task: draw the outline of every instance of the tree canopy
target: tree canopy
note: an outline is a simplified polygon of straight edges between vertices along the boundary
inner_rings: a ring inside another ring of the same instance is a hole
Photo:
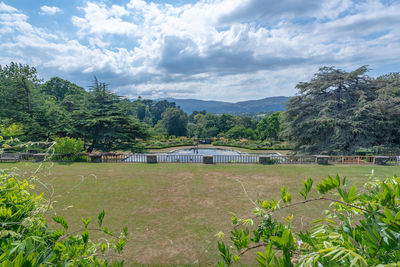
[[[297,85],[298,94],[290,99],[287,105],[287,110],[284,114],[284,130],[282,136],[291,142],[296,150],[308,153],[345,154],[351,154],[361,148],[383,147],[390,149],[394,147],[399,147],[398,139],[395,135],[399,128],[399,111],[397,105],[400,99],[396,94],[398,83],[398,75],[385,76],[374,79],[366,75],[368,68],[364,66],[350,72],[330,67],[325,67],[320,69],[309,82],[302,82]]]

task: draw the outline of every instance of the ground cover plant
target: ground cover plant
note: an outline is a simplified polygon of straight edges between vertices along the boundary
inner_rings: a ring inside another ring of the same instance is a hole
[[[242,218],[251,216],[253,204],[249,200],[279,198],[282,184],[286,185],[290,193],[302,190],[302,180],[310,176],[317,182],[328,174],[351,178],[347,183],[359,186],[363,185],[374,168],[376,177],[385,177],[400,173],[400,167],[358,166],[276,165],[272,166],[252,165],[213,165],[209,166],[200,164],[160,164],[154,165],[140,164],[46,163],[38,175],[44,184],[54,187],[54,209],[45,215],[51,227],[59,227],[51,219],[54,215],[63,216],[68,223],[70,231],[80,230],[82,226],[82,218],[92,217],[95,225],[99,211],[106,210],[106,215],[103,223],[113,229],[121,229],[127,225],[129,231],[127,243],[123,255],[127,265],[165,266],[174,264],[195,266],[214,265],[220,260],[217,244],[218,239],[216,235],[220,230],[228,234],[232,226],[230,220],[233,212]],[[319,203],[304,207],[295,207],[279,212],[281,218],[294,214],[301,219],[294,222],[292,226],[300,230],[306,230],[309,222],[324,215],[319,210],[329,207],[326,203]],[[7,164],[2,162],[0,169],[17,167],[22,176],[30,175],[37,168],[38,164],[30,163]],[[240,261],[251,266],[258,264],[254,258],[246,255]],[[300,200],[302,196],[293,194],[292,201]],[[40,185],[36,184],[36,192],[44,192]],[[93,232],[93,240],[97,237]]]

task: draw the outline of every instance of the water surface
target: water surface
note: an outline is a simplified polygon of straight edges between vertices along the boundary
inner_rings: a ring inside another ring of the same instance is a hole
[[[188,149],[180,149],[169,152],[168,154],[177,155],[204,155],[208,156],[217,155],[240,155],[241,153],[237,151],[233,150],[226,149],[212,148],[192,148]]]

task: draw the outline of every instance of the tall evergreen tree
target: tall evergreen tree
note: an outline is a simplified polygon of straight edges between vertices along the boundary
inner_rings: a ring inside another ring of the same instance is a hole
[[[32,122],[33,99],[38,96],[38,92],[37,88],[40,84],[40,80],[37,76],[36,69],[27,65],[24,65],[11,62],[10,65],[0,66],[0,118],[20,123],[27,124]]]
[[[41,92],[48,96],[54,96],[57,101],[58,102],[62,102],[66,96],[81,96],[85,94],[86,92],[84,89],[69,81],[62,79],[58,77],[54,77],[47,81],[42,85],[41,84],[40,90]]]
[[[120,104],[121,98],[107,89],[107,84],[98,81],[96,77],[90,91],[85,100],[77,110],[73,112],[73,118],[75,122],[75,136],[83,138],[88,145],[88,151],[98,150],[105,151],[133,148],[136,138],[147,138],[147,132],[143,124],[139,123],[134,117],[128,115],[128,110],[124,109]]]
[[[377,98],[378,93],[375,85],[372,79],[365,75],[368,69],[364,66],[350,72],[348,72],[330,67],[321,68],[311,81],[299,83],[296,87],[299,91],[297,95],[293,97],[289,100],[285,114],[285,122],[283,136],[292,142],[296,150],[298,150],[309,153],[343,153],[347,154],[352,153],[359,148],[376,146],[376,139],[372,130],[378,125],[376,119],[373,115],[372,101]]]

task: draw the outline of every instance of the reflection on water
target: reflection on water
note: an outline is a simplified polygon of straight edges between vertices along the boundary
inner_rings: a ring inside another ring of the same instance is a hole
[[[205,155],[209,156],[214,155],[240,155],[241,153],[237,151],[225,149],[209,148],[192,148],[188,149],[181,149],[173,151],[167,154],[176,155]]]

